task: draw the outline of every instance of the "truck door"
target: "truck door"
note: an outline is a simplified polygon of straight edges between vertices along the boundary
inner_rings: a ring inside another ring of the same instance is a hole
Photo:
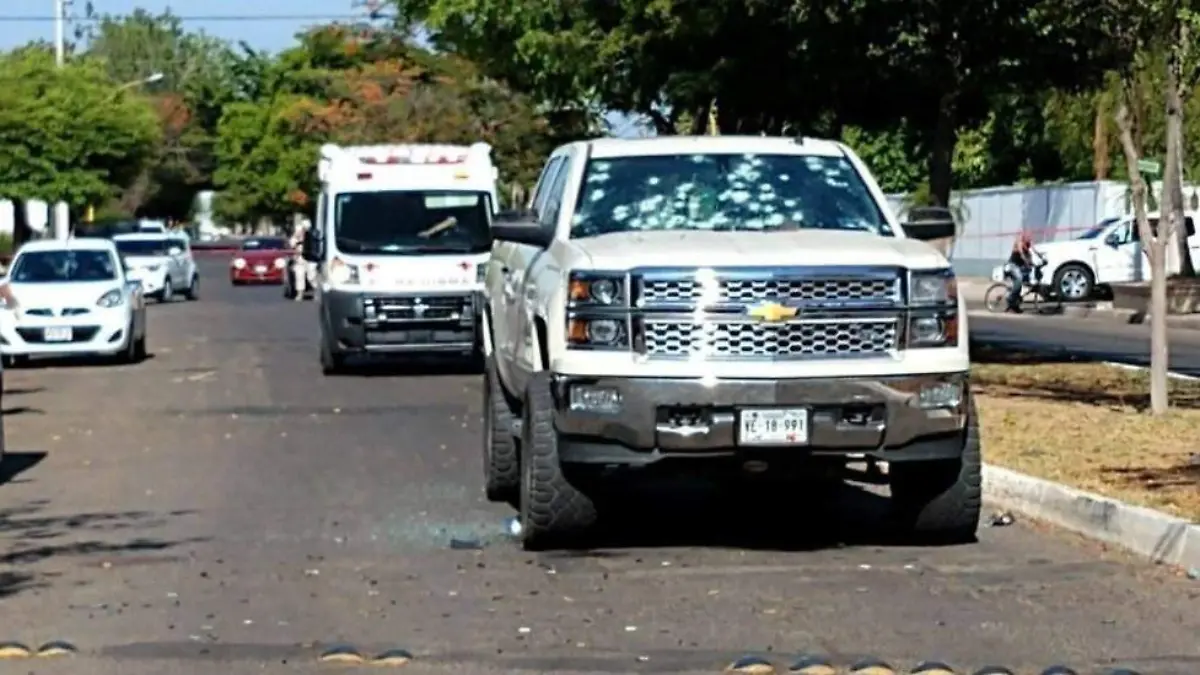
[[[513,393],[520,394],[524,392],[530,374],[538,368],[539,349],[533,337],[535,328],[531,323],[533,305],[537,290],[530,272],[536,258],[546,252],[542,249],[524,244],[511,244],[511,255],[507,263],[504,278],[505,331],[508,343],[505,379]],[[567,177],[570,172],[570,162],[567,154],[552,158],[534,197],[532,208],[538,223],[552,227],[557,222]]]

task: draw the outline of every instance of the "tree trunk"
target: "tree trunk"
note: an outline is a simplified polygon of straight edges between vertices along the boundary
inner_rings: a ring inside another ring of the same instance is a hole
[[[1107,180],[1111,170],[1111,158],[1109,148],[1109,141],[1107,121],[1109,113],[1103,96],[1097,96],[1095,104],[1095,115],[1093,135],[1093,160],[1095,180],[1100,181]]]
[[[957,119],[956,102],[952,94],[944,94],[940,100],[937,108],[928,169],[930,192],[934,206],[949,207],[953,181],[952,164],[954,151],[957,140]]]
[[[1173,43],[1168,54],[1166,90],[1166,153],[1164,171],[1164,211],[1170,213],[1170,220],[1173,224],[1172,240],[1175,244],[1179,263],[1178,274],[1186,276],[1195,276],[1195,269],[1190,254],[1189,238],[1184,218],[1186,207],[1182,191],[1185,142],[1184,138],[1183,101],[1186,90],[1183,59],[1189,35],[1184,21],[1176,19],[1176,25],[1172,33]]]
[[[1132,189],[1132,203],[1139,233],[1149,259],[1151,271],[1151,364],[1150,405],[1152,414],[1164,414],[1168,409],[1168,366],[1169,352],[1167,340],[1166,307],[1167,303],[1165,266],[1168,238],[1160,231],[1157,236],[1151,230],[1147,213],[1147,186],[1137,166],[1141,153],[1134,140],[1139,135],[1140,121],[1132,111],[1136,109],[1136,101],[1130,74],[1125,76],[1123,94],[1116,116]],[[1165,225],[1160,228],[1165,231],[1170,225]]]

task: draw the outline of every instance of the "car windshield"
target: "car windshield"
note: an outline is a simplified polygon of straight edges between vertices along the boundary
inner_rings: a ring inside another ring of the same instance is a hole
[[[243,251],[272,250],[282,250],[288,248],[287,243],[283,238],[252,238],[244,241],[241,247]]]
[[[860,175],[846,158],[801,155],[704,154],[596,158],[588,162],[571,229],[574,238],[632,231],[665,230],[769,231],[804,229],[860,230],[893,237],[893,231]]]
[[[166,238],[157,239],[118,240],[115,242],[119,252],[125,256],[162,256],[166,255],[169,247],[169,243]]]
[[[338,250],[348,253],[393,254],[434,253],[481,253],[491,250],[490,221],[491,208],[488,195],[480,192],[446,191],[385,191],[338,194],[334,203],[335,241]]]
[[[1120,220],[1120,218],[1107,218],[1094,226],[1078,237],[1081,240],[1088,240],[1097,238],[1110,226]]]
[[[52,251],[32,251],[19,254],[9,275],[14,283],[86,282],[117,280],[117,269],[115,260],[109,252],[100,250],[56,250]]]

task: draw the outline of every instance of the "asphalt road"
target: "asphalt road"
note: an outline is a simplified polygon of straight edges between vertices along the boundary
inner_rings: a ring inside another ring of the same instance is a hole
[[[1115,361],[1139,365],[1149,365],[1149,325],[1130,325],[1099,320],[1027,314],[1017,316],[991,315],[984,312],[973,312],[969,319],[971,332],[974,338],[994,343],[1004,343],[1054,349],[1061,348],[1086,358],[1107,361]],[[1183,328],[1169,329],[1169,367],[1175,372],[1200,377],[1200,330]]]
[[[593,550],[539,555],[523,553],[502,532],[506,508],[484,502],[480,482],[480,378],[446,369],[414,368],[378,376],[323,378],[318,369],[313,305],[284,302],[277,288],[229,288],[218,261],[206,261],[202,300],[151,307],[151,360],[137,366],[65,365],[8,372],[5,381],[11,480],[0,486],[0,640],[73,642],[81,653],[64,661],[0,662],[0,673],[283,673],[339,670],[316,659],[322,645],[348,641],[371,653],[402,646],[417,656],[405,670],[415,673],[715,673],[743,652],[767,653],[781,666],[802,650],[830,654],[841,663],[872,654],[904,667],[934,657],[967,669],[998,662],[1028,672],[1065,660],[1090,673],[1117,661],[1148,673],[1192,674],[1200,670],[1200,583],[1029,523],[984,529],[978,545],[918,549],[872,535],[880,498],[849,490],[836,506],[793,492],[738,505],[664,495],[642,497]]]

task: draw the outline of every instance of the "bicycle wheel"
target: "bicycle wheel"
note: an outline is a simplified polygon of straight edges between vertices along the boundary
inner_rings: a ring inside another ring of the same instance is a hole
[[[985,292],[985,304],[988,310],[992,312],[1003,312],[1007,304],[1007,297],[1010,291],[1009,283],[1003,282],[997,282],[989,286]]]

